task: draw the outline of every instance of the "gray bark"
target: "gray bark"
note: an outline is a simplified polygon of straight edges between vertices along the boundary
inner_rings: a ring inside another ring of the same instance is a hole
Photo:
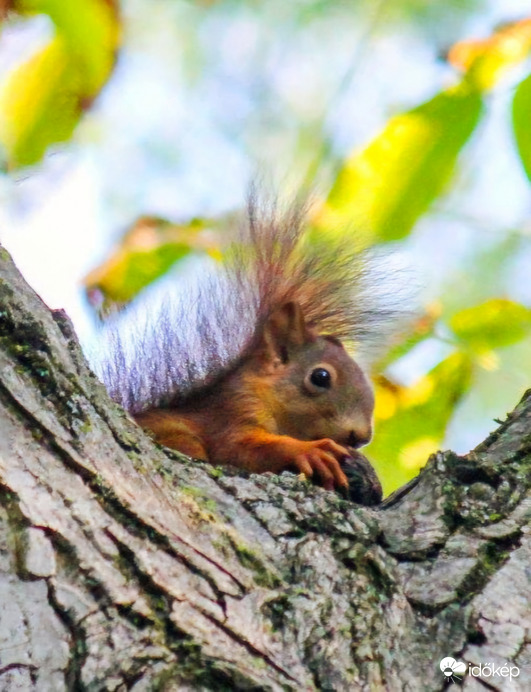
[[[52,314],[22,280],[4,250],[0,257],[0,690],[274,690],[441,690],[447,683],[438,662],[449,655],[466,663],[518,666],[519,677],[463,675],[464,689],[531,690],[531,392],[485,442],[464,458],[449,452],[434,454],[418,477],[379,508],[363,508],[288,474],[253,476],[212,468],[155,446],[120,408],[113,404],[86,365],[68,320],[60,313]]]

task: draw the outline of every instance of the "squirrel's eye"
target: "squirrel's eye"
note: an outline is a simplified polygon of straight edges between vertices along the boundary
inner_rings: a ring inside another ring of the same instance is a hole
[[[331,387],[332,382],[332,378],[330,372],[324,368],[317,368],[312,371],[310,378],[311,383],[315,386],[323,389],[327,389]]]

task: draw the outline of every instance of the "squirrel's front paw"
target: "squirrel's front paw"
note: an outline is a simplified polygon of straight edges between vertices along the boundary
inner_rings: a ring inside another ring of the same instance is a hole
[[[335,488],[348,488],[348,480],[340,465],[340,460],[349,456],[349,451],[329,438],[313,441],[299,441],[293,461],[294,466],[301,472],[310,477],[316,475],[320,485],[329,491]]]

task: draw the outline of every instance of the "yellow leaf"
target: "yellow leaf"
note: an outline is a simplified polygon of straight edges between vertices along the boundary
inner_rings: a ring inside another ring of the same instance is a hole
[[[400,239],[408,234],[416,221],[444,189],[451,177],[459,153],[476,126],[482,111],[482,102],[480,94],[464,83],[455,88],[442,92],[429,101],[412,110],[392,118],[380,134],[362,151],[354,154],[339,173],[325,205],[316,214],[314,224],[322,230],[355,227],[358,233],[365,233],[372,241]]]
[[[497,353],[490,351],[486,351],[478,357],[477,361],[481,367],[488,371],[492,372],[498,370],[500,366],[500,359]]]
[[[492,88],[504,75],[511,68],[526,58],[531,50],[531,17],[502,26],[490,36],[484,39],[474,39],[458,42],[451,48],[448,54],[448,61],[454,66],[467,73],[468,77],[480,88],[486,90]]]
[[[404,445],[400,452],[398,461],[402,468],[410,470],[416,471],[425,464],[430,455],[437,451],[440,443],[439,439],[431,437],[421,437],[408,444]]]
[[[437,449],[443,439],[447,425],[455,409],[457,403],[469,389],[472,375],[472,361],[465,352],[456,351],[444,360],[410,387],[401,386],[381,377],[375,381],[376,410],[375,415],[375,436],[365,452],[380,476],[386,494],[409,480],[427,460],[428,456]],[[391,406],[395,407],[393,416],[386,416]],[[377,402],[383,398],[383,405]]]
[[[389,419],[394,415],[399,404],[397,394],[389,389],[382,387],[378,387],[378,395],[375,399],[375,409],[374,413],[375,419],[381,421]]]

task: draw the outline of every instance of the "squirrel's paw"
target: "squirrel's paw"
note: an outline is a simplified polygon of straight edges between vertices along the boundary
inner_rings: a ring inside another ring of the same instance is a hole
[[[307,442],[300,442],[298,453],[294,458],[293,463],[297,470],[309,477],[316,475],[321,486],[328,490],[336,488],[348,488],[348,480],[340,465],[339,460],[349,456],[349,451],[329,438]]]

